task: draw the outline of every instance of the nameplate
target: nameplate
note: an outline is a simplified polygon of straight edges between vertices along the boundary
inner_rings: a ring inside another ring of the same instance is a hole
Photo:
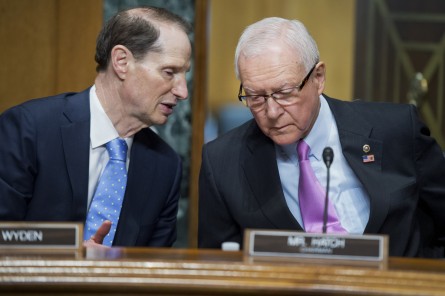
[[[245,237],[245,245],[244,249],[248,256],[283,257],[289,257],[323,259],[332,259],[353,260],[382,262],[383,260],[387,260],[388,248],[388,240],[387,236],[375,235],[345,235],[321,234],[287,231],[261,230],[255,230],[246,230]]]
[[[14,250],[18,251],[23,250],[50,250],[54,251],[63,250],[81,250],[83,243],[83,223],[49,222],[35,223],[31,222],[5,222],[0,224],[0,249],[3,251],[10,250]]]

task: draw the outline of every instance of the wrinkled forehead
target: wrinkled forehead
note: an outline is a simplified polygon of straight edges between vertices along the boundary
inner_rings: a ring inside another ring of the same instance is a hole
[[[281,64],[293,65],[294,67],[298,67],[303,64],[303,60],[301,55],[299,51],[282,41],[278,39],[270,42],[261,46],[246,46],[240,50],[237,63],[240,76],[241,78],[241,72],[246,71],[246,64],[249,64],[249,68],[255,65],[260,66],[266,66],[276,64]]]
[[[242,52],[238,59],[238,63],[240,78],[242,82],[252,79],[254,77],[276,77],[287,74],[292,75],[296,75],[300,72],[304,72],[304,68],[300,58],[291,48],[286,46],[272,45],[265,49],[256,51],[247,55]]]

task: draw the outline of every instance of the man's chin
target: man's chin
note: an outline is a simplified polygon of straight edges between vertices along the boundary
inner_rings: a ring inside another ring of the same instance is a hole
[[[293,135],[286,134],[283,134],[279,135],[270,135],[269,138],[271,138],[274,143],[278,145],[286,145],[294,143],[299,139],[297,136]]]
[[[168,120],[168,116],[162,115],[163,116],[159,116],[151,121],[151,124],[154,125],[162,125],[166,124]]]
[[[298,139],[298,134],[293,131],[291,126],[287,126],[279,129],[277,128],[272,128],[268,130],[263,130],[263,131],[275,144],[280,145],[285,145],[290,144],[296,142],[299,138]]]

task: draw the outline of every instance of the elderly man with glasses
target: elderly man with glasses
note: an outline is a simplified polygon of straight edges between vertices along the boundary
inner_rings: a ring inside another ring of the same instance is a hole
[[[264,19],[247,27],[238,41],[235,57],[235,72],[241,82],[238,97],[250,110],[254,118],[203,147],[199,187],[199,214],[198,247],[203,248],[220,248],[223,242],[238,242],[241,246],[245,229],[270,229],[357,234],[385,234],[389,236],[389,255],[397,256],[444,257],[443,239],[445,235],[445,164],[440,147],[430,135],[429,129],[420,121],[415,106],[404,104],[376,103],[355,101],[347,102],[331,98],[324,94],[326,66],[320,59],[316,43],[301,22],[274,17]],[[322,156],[328,146],[331,152],[330,169],[330,186],[327,186],[327,168]]]

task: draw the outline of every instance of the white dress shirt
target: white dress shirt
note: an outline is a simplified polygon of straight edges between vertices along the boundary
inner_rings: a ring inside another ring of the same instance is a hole
[[[329,197],[335,208],[338,216],[343,227],[351,234],[362,234],[369,219],[370,208],[368,195],[343,156],[336,123],[328,104],[323,96],[320,96],[321,105],[320,112],[309,135],[304,140],[311,148],[309,155],[310,162],[316,176],[323,188],[326,188],[327,178],[327,169],[323,161],[322,156],[324,148],[329,146],[333,149],[334,155],[333,161],[330,170],[330,180]],[[299,204],[298,195],[299,173],[299,166],[296,148],[297,143],[293,143],[288,145],[275,145],[276,149],[277,162],[282,186],[287,204],[290,210],[300,225],[304,225],[302,219]]]
[[[109,156],[105,146],[106,143],[120,136],[114,127],[111,121],[105,112],[96,94],[96,89],[94,85],[90,88],[90,110],[91,114],[90,125],[90,148],[89,171],[88,196],[88,205],[90,205],[100,177],[109,159]],[[125,138],[125,140],[128,146],[127,160],[126,165],[128,170],[130,159],[130,154],[133,137]]]

